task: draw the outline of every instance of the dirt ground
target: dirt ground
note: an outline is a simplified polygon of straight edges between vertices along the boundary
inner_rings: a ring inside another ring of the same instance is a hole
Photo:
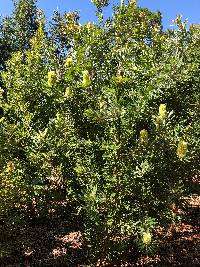
[[[50,266],[85,267],[90,265],[85,264],[87,257],[85,250],[82,246],[82,238],[80,228],[77,221],[69,227],[67,219],[56,218],[51,220],[33,222],[28,224],[27,223],[11,232],[7,229],[1,227],[0,244],[0,266],[4,267],[19,266],[29,267]],[[160,241],[159,249],[153,257],[141,256],[135,258],[132,262],[127,261],[116,264],[111,264],[106,266],[122,266],[165,267],[171,266],[190,267],[200,267],[200,198],[199,194],[193,193],[185,198],[185,206],[181,209],[177,209],[175,213],[182,215],[182,220],[175,225],[172,225],[168,230],[164,229],[160,229],[157,234]]]

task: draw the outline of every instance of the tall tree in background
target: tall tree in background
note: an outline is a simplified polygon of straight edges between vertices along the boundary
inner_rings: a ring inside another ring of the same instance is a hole
[[[10,57],[13,52],[29,48],[29,41],[36,31],[38,27],[38,10],[36,4],[38,0],[20,0],[18,1],[14,1],[14,10],[11,15],[11,16],[3,18],[0,25],[0,69],[5,69],[5,63]]]

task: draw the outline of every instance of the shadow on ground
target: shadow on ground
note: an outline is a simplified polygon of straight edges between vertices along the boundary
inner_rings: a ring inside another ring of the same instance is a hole
[[[1,226],[0,245],[0,266],[65,266],[76,266],[83,261],[84,257],[83,249],[81,246],[81,237],[79,224],[69,225],[68,221],[61,218],[48,219],[29,221],[25,222],[11,231],[2,227]]]
[[[82,267],[87,266],[87,250],[83,247],[83,243],[81,233],[81,227],[76,219],[73,220],[65,215],[65,218],[59,217],[44,219],[37,219],[30,221],[24,219],[24,222],[17,227],[11,225],[6,228],[4,224],[0,225],[0,266],[4,267],[15,266],[37,267],[44,266]],[[175,267],[200,267],[200,196],[194,191],[185,197],[185,205],[181,208],[182,220],[174,226],[173,231],[169,234],[165,234],[169,231],[165,229],[158,234],[157,238],[161,241],[159,251],[152,257],[139,255],[136,260],[133,249],[126,253],[125,258],[120,261],[122,263],[113,263],[105,266],[133,266],[156,267],[166,267],[170,266]],[[193,189],[197,191],[197,186],[193,185]],[[74,223],[69,223],[69,221]]]

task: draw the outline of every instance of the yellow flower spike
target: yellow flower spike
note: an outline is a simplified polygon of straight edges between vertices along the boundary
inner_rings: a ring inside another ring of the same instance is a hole
[[[157,116],[156,119],[155,123],[157,131],[158,130],[159,130],[163,123],[163,119],[159,116]]]
[[[100,98],[99,103],[100,112],[101,111],[105,111],[107,108],[107,102],[102,98]]]
[[[68,57],[65,62],[65,66],[68,67],[70,67],[72,65],[73,61],[72,57]]]
[[[182,140],[181,140],[178,145],[177,152],[177,156],[181,159],[182,159],[186,156],[187,150],[187,144],[188,146],[187,142],[186,142]]]
[[[121,84],[122,82],[123,84],[123,76],[122,75],[118,75],[116,78],[117,83]]]
[[[103,109],[103,108],[105,104],[103,101],[100,101],[99,104],[100,110]]]
[[[90,75],[88,70],[84,70],[83,72],[82,70],[83,80],[82,78],[82,83],[83,87],[86,87],[90,85],[91,84]]]
[[[41,37],[44,33],[43,26],[43,23],[40,21],[39,22],[38,33]]]
[[[57,77],[56,76],[56,72],[54,71],[49,71],[48,74],[48,86],[51,87],[56,83],[56,79]]]
[[[148,131],[144,129],[140,131],[140,143],[146,145],[148,144]]]
[[[14,163],[11,161],[10,160],[7,164],[6,172],[9,174],[12,174],[14,170]]]
[[[65,93],[65,95],[64,96],[68,99],[72,98],[73,94],[73,92],[71,88],[69,87],[67,87]]]
[[[144,232],[143,235],[142,240],[145,245],[149,245],[151,243],[152,239],[152,237],[150,233],[148,232]]]
[[[94,24],[90,22],[89,22],[86,24],[86,28],[88,29],[89,32],[92,28],[93,30]]]
[[[133,5],[136,6],[137,4],[137,0],[130,0],[129,3],[129,5]]]
[[[159,115],[162,120],[163,120],[167,117],[167,113],[166,106],[165,104],[160,104],[159,109]]]

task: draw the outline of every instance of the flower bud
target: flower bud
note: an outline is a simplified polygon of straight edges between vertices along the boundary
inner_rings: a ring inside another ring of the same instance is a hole
[[[89,22],[86,24],[86,28],[88,29],[89,32],[92,28],[93,30],[94,24],[90,22]]]
[[[83,87],[86,87],[90,85],[91,83],[89,72],[88,70],[84,70],[83,72],[82,70],[83,78],[82,83]]]
[[[178,157],[181,159],[182,159],[186,156],[187,150],[187,142],[181,140],[178,145],[177,152]]]
[[[136,6],[137,4],[137,0],[129,0],[129,4],[132,5]]]
[[[97,6],[98,10],[99,8],[103,8],[103,7],[108,5],[109,4],[109,0],[91,0],[92,3]]]
[[[68,57],[65,62],[65,66],[68,67],[70,67],[72,65],[73,61],[72,57]]]
[[[159,116],[157,116],[156,119],[155,124],[157,129],[160,129],[161,125],[162,127],[163,122],[162,118]]]
[[[140,131],[140,143],[146,145],[148,144],[148,131],[144,129]]]
[[[49,71],[48,74],[48,86],[51,87],[56,83],[56,72],[54,71]]]
[[[160,104],[159,109],[159,115],[162,120],[163,120],[167,117],[167,113],[166,106],[165,104]]]
[[[123,82],[123,76],[122,75],[118,75],[116,78],[116,82],[119,84],[122,84]]]
[[[150,233],[149,232],[145,232],[144,231],[142,240],[145,245],[149,245],[151,242],[152,238]]]
[[[14,170],[14,163],[11,161],[10,160],[7,164],[6,172],[9,174],[12,174]]]
[[[69,87],[67,87],[65,93],[65,95],[64,96],[68,99],[72,98],[73,94],[73,92],[71,88]]]
[[[99,103],[99,107],[101,112],[106,110],[107,108],[107,102],[102,98],[100,98]]]

